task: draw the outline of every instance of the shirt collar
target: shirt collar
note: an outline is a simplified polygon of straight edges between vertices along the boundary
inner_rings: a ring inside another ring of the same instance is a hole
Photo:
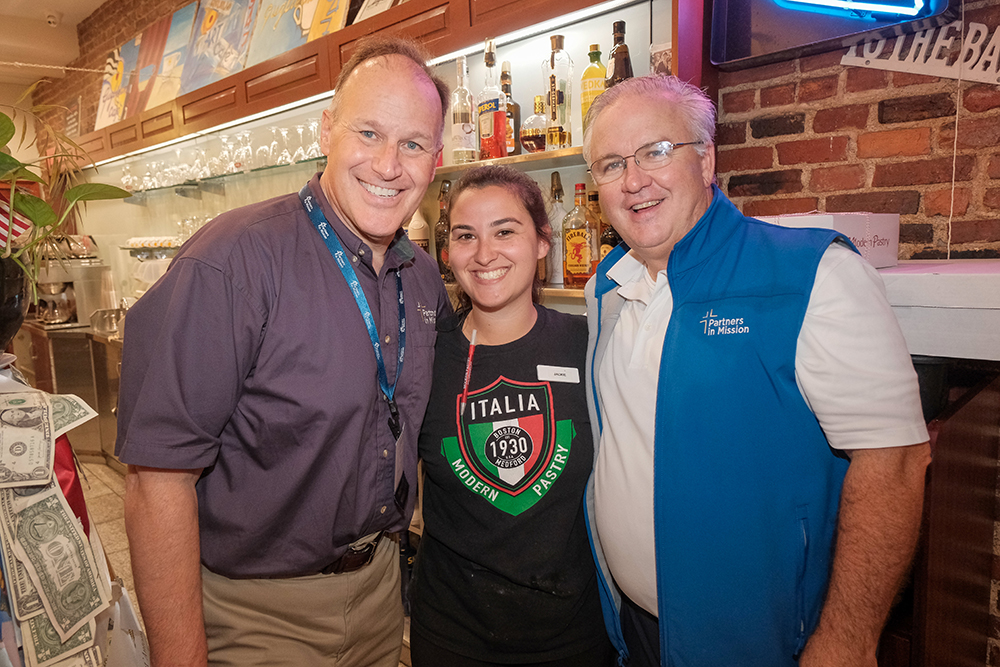
[[[333,209],[327,198],[320,182],[320,174],[316,173],[309,182],[310,189],[318,202],[324,214],[345,250],[353,255],[361,257],[364,264],[371,267],[372,252],[370,246],[350,230],[342,221]],[[384,267],[388,269],[396,269],[415,258],[414,247],[403,230],[399,229],[389,247],[384,260]]]

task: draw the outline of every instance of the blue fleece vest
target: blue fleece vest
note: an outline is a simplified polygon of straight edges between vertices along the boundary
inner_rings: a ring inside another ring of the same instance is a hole
[[[794,374],[796,344],[820,259],[831,242],[843,236],[829,230],[787,229],[744,217],[717,189],[709,210],[671,252],[667,272],[674,304],[663,345],[656,404],[654,503],[658,601],[663,665],[682,667],[791,667],[817,623],[829,577],[839,498],[847,461],[835,455],[797,387]],[[595,287],[598,308],[614,284],[605,273],[626,250],[620,247],[599,266]],[[606,613],[614,608],[604,581]],[[617,634],[618,616],[613,611],[612,636]],[[612,335],[599,329],[598,337]]]

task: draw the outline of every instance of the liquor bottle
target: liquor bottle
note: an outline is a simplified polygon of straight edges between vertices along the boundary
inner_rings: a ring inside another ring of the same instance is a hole
[[[597,222],[587,206],[585,184],[577,183],[575,189],[575,206],[566,216],[563,221],[564,249],[564,285],[568,288],[582,288],[595,271],[599,255]]]
[[[507,147],[505,134],[506,124],[506,95],[497,85],[494,69],[496,63],[495,46],[493,38],[486,40],[485,60],[486,68],[485,85],[477,98],[479,134],[479,156],[481,160],[505,157]]]
[[[601,52],[598,44],[591,44],[589,53],[590,63],[585,69],[581,79],[581,111],[584,131],[587,126],[586,117],[591,104],[605,89],[606,69],[600,60]]]
[[[600,241],[600,258],[603,259],[613,249],[623,241],[613,226],[605,221]]]
[[[563,267],[564,260],[563,245],[563,222],[566,212],[563,202],[564,193],[559,172],[554,170],[551,175],[551,184],[549,208],[549,219],[552,232],[552,241],[550,250],[547,256],[548,264],[547,276],[549,285],[559,287],[563,285],[564,272]]]
[[[520,129],[520,141],[525,150],[532,153],[545,151],[547,127],[547,120],[544,110],[544,95],[535,95],[533,106],[534,113],[525,120]]]
[[[411,243],[429,253],[429,228],[425,218],[418,209],[413,215],[409,223],[406,228],[407,235]]]
[[[606,79],[606,88],[610,88],[624,80],[633,77],[633,72],[628,47],[624,42],[625,34],[625,21],[614,21],[613,26],[613,33],[614,45],[609,54],[608,75]]]
[[[450,180],[443,180],[438,194],[439,210],[439,217],[435,225],[434,234],[435,250],[439,271],[446,282],[452,281],[453,277],[450,268],[444,258],[447,252],[449,233],[448,202],[448,195],[451,185]]]
[[[518,137],[521,121],[521,106],[512,98],[511,87],[511,75],[510,70],[511,66],[509,61],[503,61],[501,69],[501,88],[506,95],[506,145],[507,155],[521,155],[522,149]]]
[[[454,164],[464,164],[474,162],[477,156],[477,146],[476,125],[473,116],[474,105],[472,96],[468,86],[468,68],[465,56],[459,56],[456,61],[457,67],[457,87],[452,96],[452,135],[453,147],[452,152]]]
[[[587,191],[587,206],[598,225],[599,234],[603,226],[603,217],[599,200],[599,192],[595,190]]]
[[[552,35],[550,39],[552,51],[549,57],[542,64],[545,87],[548,95],[547,104],[548,127],[546,145],[546,151],[558,150],[572,146],[571,132],[572,84],[573,64],[568,54],[564,49],[564,35]]]

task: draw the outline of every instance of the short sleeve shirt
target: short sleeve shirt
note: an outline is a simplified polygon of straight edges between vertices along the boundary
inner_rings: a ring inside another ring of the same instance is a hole
[[[372,269],[370,248],[346,228],[327,203],[316,176],[309,184],[353,265],[375,319],[390,384],[396,380],[399,319],[395,271],[402,277],[407,325],[403,368],[395,390],[403,425],[403,471],[411,484],[402,513],[394,505],[395,441],[388,426],[389,411],[378,387],[374,350],[358,308],[342,273],[294,194],[223,213],[187,242],[164,276],[131,309],[126,320],[116,452],[125,463],[169,469],[205,469],[197,484],[202,562],[212,571],[231,577],[284,576],[317,572],[340,556],[354,539],[383,529],[400,530],[408,523],[416,491],[416,438],[429,394],[437,315],[452,311],[434,260],[398,234],[378,275]]]

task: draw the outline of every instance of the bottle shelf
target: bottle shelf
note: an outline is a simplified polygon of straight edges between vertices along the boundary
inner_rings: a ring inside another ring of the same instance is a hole
[[[437,167],[436,178],[458,175],[471,168],[486,165],[504,165],[514,167],[523,171],[546,170],[559,168],[571,164],[584,164],[581,146],[576,146],[559,150],[530,153],[487,160],[482,160],[464,164]]]

